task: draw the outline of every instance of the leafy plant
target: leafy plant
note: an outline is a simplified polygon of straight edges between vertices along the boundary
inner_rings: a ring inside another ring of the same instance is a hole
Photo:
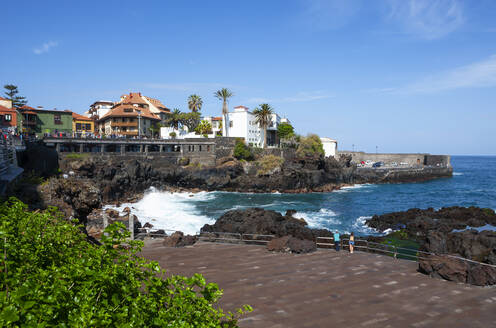
[[[244,141],[237,139],[235,145],[233,155],[236,159],[240,160],[243,159],[249,161],[253,160],[254,159],[254,155],[250,148],[244,143]]]
[[[24,203],[12,198],[0,206],[0,327],[11,327],[101,327],[105,326],[122,327],[236,327],[238,316],[253,309],[246,305],[235,314],[214,307],[223,293],[215,283],[207,283],[200,273],[187,277],[173,275],[167,277],[156,261],[150,262],[137,255],[143,245],[141,241],[128,240],[129,233],[122,223],[115,223],[107,228],[102,238],[102,246],[90,243],[81,231],[83,227],[62,218],[54,207],[42,212],[28,212]]]
[[[171,138],[175,138],[177,136],[176,132],[172,131],[174,132],[170,132],[169,135]]]
[[[192,112],[196,112],[200,111],[203,104],[203,100],[202,99],[199,95],[193,94],[188,97],[188,107]]]
[[[255,115],[256,123],[263,129],[264,133],[264,142],[263,147],[266,148],[267,144],[267,128],[270,123],[271,123],[271,119],[272,115],[274,112],[273,108],[268,104],[264,103],[265,104],[262,104],[253,111],[254,117]]]
[[[296,134],[294,134],[294,129],[292,125],[288,123],[282,123],[278,125],[277,129],[277,133],[280,139],[287,139],[292,137]]]
[[[318,156],[325,155],[322,143],[319,137],[315,134],[311,134],[306,137],[301,137],[296,153],[297,157],[313,157]]]
[[[195,130],[196,134],[207,135],[207,137],[209,133],[212,133],[212,127],[210,122],[205,120],[202,120],[198,125]]]

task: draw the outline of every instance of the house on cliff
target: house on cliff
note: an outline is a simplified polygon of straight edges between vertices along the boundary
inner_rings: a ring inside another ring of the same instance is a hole
[[[98,125],[98,130],[99,134],[124,136],[129,137],[146,136],[150,137],[152,134],[151,128],[156,127],[162,120],[161,115],[166,115],[168,110],[157,100],[142,96],[141,93],[130,93],[127,95],[123,95],[120,101],[113,105],[111,109],[97,121]]]
[[[18,128],[18,113],[12,106],[12,102],[11,100],[0,97],[0,132],[8,133],[12,134],[17,132]]]

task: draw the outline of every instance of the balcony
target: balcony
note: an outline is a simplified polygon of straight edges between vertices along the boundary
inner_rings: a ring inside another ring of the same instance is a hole
[[[138,122],[111,122],[111,127],[138,127]]]
[[[31,121],[25,120],[21,123],[25,126],[33,126],[37,124],[37,122],[35,121]]]

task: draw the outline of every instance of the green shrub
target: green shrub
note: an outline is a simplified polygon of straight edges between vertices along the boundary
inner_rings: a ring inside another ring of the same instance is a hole
[[[315,134],[311,134],[306,137],[301,137],[299,143],[296,153],[297,157],[311,157],[320,156],[325,154],[322,143],[319,137]]]
[[[294,135],[294,129],[292,125],[288,123],[282,123],[278,125],[277,129],[277,133],[280,139],[287,139],[293,137]]]
[[[170,132],[169,135],[171,138],[175,138],[177,136],[176,132],[172,131],[174,132]]]
[[[258,166],[260,167],[258,171],[257,172],[258,175],[264,175],[268,174],[275,169],[279,167],[283,164],[284,160],[283,158],[273,155],[266,155],[257,161]]]
[[[244,141],[238,139],[235,144],[233,156],[237,159],[239,160],[243,159],[249,161],[253,160],[254,159],[254,155],[252,151],[244,142]]]
[[[230,313],[226,314],[214,306],[222,294],[217,285],[206,281],[199,273],[189,277],[171,275],[165,278],[165,273],[155,261],[149,262],[137,255],[143,245],[141,241],[127,240],[129,233],[121,222],[107,227],[100,246],[90,243],[82,232],[83,227],[63,219],[54,207],[44,212],[28,212],[24,204],[13,198],[0,205],[0,327],[104,327],[236,327],[237,317]],[[238,312],[240,316],[244,311],[252,311],[248,305]]]

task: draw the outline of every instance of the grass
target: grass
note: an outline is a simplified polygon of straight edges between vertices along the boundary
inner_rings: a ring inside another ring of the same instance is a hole
[[[65,158],[68,159],[83,159],[88,157],[89,156],[88,154],[80,153],[73,153],[65,155]]]
[[[266,155],[257,161],[258,166],[260,167],[258,171],[257,172],[258,175],[266,175],[283,164],[284,160],[283,158],[273,155]]]
[[[388,251],[394,251],[396,247],[403,248],[407,248],[410,250],[402,249],[396,249],[397,253],[397,258],[402,259],[411,260],[415,260],[414,256],[418,256],[417,252],[420,245],[415,241],[408,238],[408,234],[404,230],[400,230],[392,233],[386,236],[384,240],[381,244],[385,245]],[[387,255],[393,257],[394,255],[390,253],[384,253]]]

